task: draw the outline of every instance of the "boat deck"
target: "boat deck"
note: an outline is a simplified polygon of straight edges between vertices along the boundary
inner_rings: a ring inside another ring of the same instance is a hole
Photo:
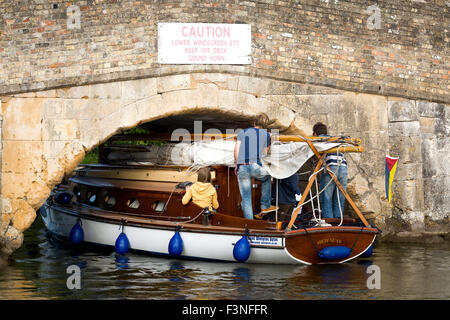
[[[202,217],[201,213],[202,209],[198,206],[198,217],[180,217],[175,221],[174,217],[157,217],[153,218],[146,216],[138,216],[99,209],[85,205],[74,205],[70,207],[59,206],[60,208],[68,213],[77,214],[84,219],[98,220],[120,224],[123,222],[127,225],[149,228],[173,229],[179,225],[183,231],[196,231],[232,234],[242,234],[247,228],[250,234],[256,234],[259,236],[280,236],[284,234],[284,230],[276,229],[282,225],[273,222],[254,220],[249,220],[225,215],[218,213],[213,214],[211,225],[205,226],[199,223]],[[165,218],[168,220],[163,220]]]

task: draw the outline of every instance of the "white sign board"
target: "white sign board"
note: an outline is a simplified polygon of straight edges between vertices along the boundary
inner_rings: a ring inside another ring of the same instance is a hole
[[[162,64],[251,64],[251,26],[247,24],[221,24],[199,23],[158,23],[158,62]]]
[[[268,237],[252,236],[248,236],[251,245],[254,246],[274,247],[281,247],[282,245],[282,239],[277,237]]]

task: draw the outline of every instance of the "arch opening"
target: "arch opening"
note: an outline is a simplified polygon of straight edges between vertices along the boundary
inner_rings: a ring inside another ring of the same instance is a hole
[[[196,108],[182,111],[158,117],[155,119],[141,123],[135,127],[125,130],[120,130],[87,153],[81,164],[91,164],[95,163],[110,164],[115,164],[126,163],[123,152],[128,152],[133,155],[140,152],[155,153],[154,161],[157,158],[156,153],[160,152],[167,147],[168,151],[175,143],[183,141],[197,141],[201,139],[211,140],[222,139],[221,134],[230,135],[236,134],[241,130],[247,128],[252,127],[256,118],[254,115],[230,113],[219,109]],[[281,125],[278,119],[270,119],[268,127],[266,129],[273,134],[292,134],[299,133],[304,134],[301,130],[295,128],[295,126],[288,126]],[[196,136],[189,138],[185,134],[193,134]],[[206,134],[208,137],[201,138],[201,134]],[[137,158],[135,163],[140,164]],[[114,155],[114,150],[119,150]],[[129,160],[134,156],[130,155]]]

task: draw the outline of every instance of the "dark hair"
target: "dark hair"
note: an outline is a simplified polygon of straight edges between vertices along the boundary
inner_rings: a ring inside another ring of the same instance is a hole
[[[327,135],[327,126],[324,124],[320,122],[317,122],[313,127],[313,134],[316,134],[318,136],[323,135]]]
[[[197,175],[197,180],[198,182],[202,182],[206,183],[207,182],[211,182],[211,178],[210,169],[209,167],[204,167],[200,169],[199,168]]]
[[[265,113],[259,113],[256,117],[254,121],[254,125],[262,128],[265,129],[268,127],[269,123],[269,118],[267,114]]]

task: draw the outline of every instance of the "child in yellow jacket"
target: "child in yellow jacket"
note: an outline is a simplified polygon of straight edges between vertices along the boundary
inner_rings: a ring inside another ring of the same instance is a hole
[[[194,203],[202,208],[208,207],[209,210],[216,209],[219,207],[216,190],[211,183],[211,179],[210,168],[206,167],[205,168],[201,168],[198,172],[197,182],[191,185],[186,187],[186,192],[182,199],[182,204],[184,205],[188,204],[191,199]]]

